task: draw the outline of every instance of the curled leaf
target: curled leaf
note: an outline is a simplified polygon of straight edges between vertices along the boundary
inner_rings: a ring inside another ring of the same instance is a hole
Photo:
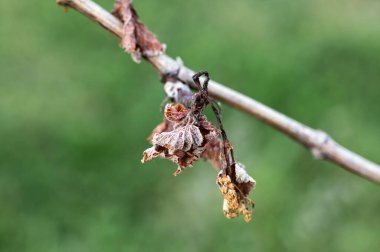
[[[250,192],[251,190],[255,188],[256,184],[256,182],[247,172],[244,165],[240,163],[236,163],[235,166],[236,185],[239,189],[242,194],[246,197]]]
[[[205,150],[202,154],[202,158],[203,158],[209,162],[218,170],[223,170],[226,166],[225,158],[223,152],[223,145],[222,141],[218,138],[214,138],[208,143]],[[247,172],[244,165],[241,163],[237,162],[234,167],[234,171],[236,183],[239,189],[243,192],[244,196],[247,196],[251,190],[255,188],[256,182]]]
[[[150,136],[148,138],[149,142],[151,142],[152,144],[153,136],[156,134],[163,132],[172,130],[173,126],[173,123],[165,119],[163,122],[156,126],[156,127],[152,132]]]
[[[153,135],[151,139],[153,146],[145,151],[142,161],[143,163],[157,157],[163,157],[171,160],[177,164],[178,168],[174,175],[178,175],[183,169],[192,165],[194,161],[200,158],[202,153],[204,152],[209,141],[217,137],[218,132],[207,120],[205,116],[198,117],[199,121],[195,119],[193,114],[181,104],[167,104],[164,111],[165,119],[164,123],[155,128],[158,129]]]
[[[188,114],[188,110],[181,104],[171,105],[173,104],[167,104],[167,105],[164,112],[165,117],[168,121],[180,123]]]
[[[213,99],[208,96],[208,85],[209,77],[208,72],[204,71],[194,74],[193,79],[199,91],[192,96],[190,89],[180,81],[178,81],[172,76],[164,76],[165,90],[169,99],[177,104],[167,104],[164,112],[165,120],[154,129],[149,139],[153,146],[144,151],[143,163],[157,157],[161,157],[171,160],[177,164],[178,168],[174,175],[178,175],[183,169],[192,165],[194,161],[200,158],[207,160],[215,167],[219,170],[217,178],[217,183],[223,196],[223,211],[227,218],[233,218],[243,215],[246,222],[250,222],[254,205],[252,201],[247,197],[251,190],[255,188],[256,182],[247,172],[243,164],[235,162],[233,148],[222,125],[220,107]],[[202,113],[208,104],[210,104],[218,122],[218,130],[212,125]],[[200,79],[201,77],[205,77],[202,86]]]
[[[130,0],[116,0],[112,14],[123,22],[123,35],[121,39],[121,47],[127,52],[131,54],[134,61],[138,63],[141,61],[141,57],[144,56],[148,57],[152,56],[156,56],[162,54],[165,50],[165,45],[161,44],[153,33],[149,31],[145,25],[139,20],[137,13],[132,4]]]
[[[223,145],[219,138],[216,138],[209,142],[206,150],[202,153],[202,157],[208,161],[216,168],[220,171],[217,178],[217,183],[221,192],[222,192],[224,198],[223,205],[223,211],[227,218],[235,218],[240,215],[244,215],[245,221],[249,223],[253,210],[253,202],[247,197],[252,189],[256,187],[256,182],[247,172],[244,165],[240,163],[236,163],[232,166],[234,173],[229,175],[224,172],[227,172],[225,159],[222,150]]]
[[[253,213],[253,202],[249,199],[241,195],[241,194],[235,183],[233,183],[230,176],[225,174],[221,171],[218,175],[217,179],[217,183],[222,194],[224,198],[223,205],[223,211],[227,218],[235,218],[242,214],[246,222],[249,222]]]

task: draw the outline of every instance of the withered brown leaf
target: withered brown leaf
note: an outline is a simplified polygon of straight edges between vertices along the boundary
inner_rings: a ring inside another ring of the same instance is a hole
[[[247,196],[256,184],[255,180],[246,172],[244,165],[235,161],[233,148],[222,125],[220,108],[213,99],[208,96],[207,88],[209,79],[208,72],[203,71],[194,75],[193,79],[199,90],[198,92],[192,95],[190,90],[185,84],[180,81],[173,81],[173,76],[167,76],[165,83],[165,91],[169,99],[178,103],[172,104],[167,104],[164,112],[165,120],[154,129],[149,139],[153,146],[144,152],[143,163],[157,157],[169,159],[178,164],[178,168],[174,175],[178,175],[183,169],[192,165],[192,163],[201,157],[208,161],[219,170],[217,178],[217,183],[224,199],[223,204],[223,211],[227,218],[234,218],[244,214],[245,221],[249,222],[253,213],[254,204]],[[216,117],[218,125],[218,130],[212,125],[203,114],[204,109],[209,103]],[[199,78],[205,75],[205,80],[202,87]]]
[[[245,218],[246,222],[250,221],[253,210],[253,202],[247,197],[252,189],[256,187],[256,182],[247,172],[244,165],[240,163],[235,163],[233,166],[233,174],[227,174],[226,163],[224,155],[222,150],[223,144],[219,138],[215,138],[206,145],[206,150],[202,153],[202,157],[211,163],[216,169],[220,170],[217,179],[217,183],[221,192],[222,192],[224,199],[223,206],[223,210],[227,218],[235,218],[242,214]]]
[[[255,182],[246,172],[244,168],[237,164],[236,173],[236,181],[233,181],[230,176],[226,174],[222,171],[219,172],[217,179],[217,183],[222,194],[224,198],[223,205],[223,211],[227,218],[235,218],[242,214],[246,222],[249,222],[253,213],[253,209],[254,205],[250,199],[246,197],[248,194],[250,189],[254,188]],[[242,192],[239,186],[243,185],[246,186],[249,184],[249,191]],[[240,173],[238,179],[238,173]]]
[[[214,138],[208,143],[204,152],[203,152],[201,157],[208,161],[212,166],[218,170],[223,170],[226,165],[224,158],[223,160],[224,155],[222,153],[222,148],[223,148],[221,139],[219,138]]]
[[[255,188],[256,186],[256,182],[247,172],[244,165],[240,163],[236,163],[235,166],[235,178],[236,182],[235,183],[239,190],[245,198],[246,197],[247,197],[251,190]]]
[[[191,166],[194,161],[200,158],[201,154],[205,151],[207,145],[210,141],[218,136],[218,130],[209,123],[204,115],[203,115],[196,120],[193,114],[181,104],[167,104],[165,108],[165,122],[156,127],[155,132],[151,138],[153,146],[145,151],[142,161],[143,163],[157,157],[161,157],[169,159],[175,162],[178,166],[178,168],[174,175],[178,175],[184,168]]]
[[[148,57],[162,54],[165,50],[165,45],[161,44],[153,33],[149,31],[145,25],[139,20],[137,13],[132,4],[132,0],[116,0],[112,14],[123,22],[123,35],[121,39],[121,46],[126,52],[130,53],[134,61],[138,63],[141,61],[141,57],[144,56]]]

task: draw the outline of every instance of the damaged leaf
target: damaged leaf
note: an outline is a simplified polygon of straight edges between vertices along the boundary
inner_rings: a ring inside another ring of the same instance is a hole
[[[150,160],[156,157],[163,157],[171,160],[177,164],[178,168],[174,175],[178,175],[183,169],[192,165],[195,160],[199,159],[209,141],[217,137],[218,131],[207,120],[203,114],[197,121],[193,114],[181,104],[167,104],[165,108],[165,122],[159,125],[156,130],[151,139],[153,146],[145,151],[142,163]]]
[[[213,99],[208,96],[207,88],[209,77],[207,72],[199,72],[192,77],[199,91],[192,95],[190,91],[185,84],[179,81],[165,81],[165,91],[171,101],[176,103],[166,105],[164,113],[165,120],[154,129],[149,139],[153,146],[144,151],[143,163],[157,157],[160,157],[172,160],[179,166],[174,175],[178,175],[183,169],[190,166],[198,159],[202,158],[210,162],[219,172],[217,178],[217,183],[223,196],[223,211],[227,218],[233,218],[243,215],[246,222],[250,222],[254,205],[252,201],[247,197],[251,190],[255,188],[256,182],[247,172],[243,164],[235,162],[233,148],[223,127],[221,116],[220,107]],[[208,104],[210,104],[218,122],[218,129],[213,126],[202,113]],[[202,87],[199,80],[200,76],[206,76],[205,80]]]
[[[223,169],[226,165],[226,164],[223,158],[224,156],[222,152],[223,147],[220,138],[214,138],[208,143],[204,152],[203,152],[201,157],[210,163],[215,168],[219,171]]]
[[[217,183],[222,194],[224,198],[223,205],[223,211],[227,218],[235,218],[242,214],[246,222],[249,222],[253,213],[253,202],[249,199],[247,197],[243,196],[236,184],[232,182],[230,176],[225,174],[221,171],[218,175],[217,179]]]
[[[165,50],[165,45],[161,44],[153,33],[149,31],[145,25],[139,20],[137,13],[134,8],[130,0],[116,0],[112,14],[123,22],[123,35],[121,39],[121,46],[126,52],[130,53],[134,61],[138,63],[141,61],[141,57],[146,56],[146,57],[155,56],[162,54]]]
[[[240,163],[236,163],[235,166],[236,185],[244,197],[248,196],[248,195],[252,189],[254,189],[256,185],[256,182],[247,172],[244,165]]]

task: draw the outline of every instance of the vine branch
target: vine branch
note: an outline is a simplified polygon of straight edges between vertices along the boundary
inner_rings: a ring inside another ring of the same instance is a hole
[[[265,123],[280,131],[290,137],[310,150],[313,156],[318,159],[324,159],[332,162],[353,173],[363,177],[380,185],[380,166],[349,150],[336,142],[326,133],[322,131],[313,129],[295,120],[284,115],[261,103],[247,96],[214,81],[210,80],[208,90],[210,96],[223,102],[236,109],[255,117]],[[58,4],[65,7],[70,7],[85,15],[96,22],[104,28],[120,38],[123,36],[123,25],[121,21],[97,4],[90,0],[57,0]],[[144,58],[163,76],[164,75],[176,73],[178,78],[192,87],[196,89],[192,78],[194,71],[183,65],[179,60],[175,60],[165,54],[157,56],[147,57]]]

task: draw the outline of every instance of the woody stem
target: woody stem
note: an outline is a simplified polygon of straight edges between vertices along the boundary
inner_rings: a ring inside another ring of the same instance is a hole
[[[380,166],[349,150],[336,142],[329,136],[325,132],[311,128],[247,96],[214,81],[210,81],[208,89],[210,96],[227,104],[258,119],[283,133],[304,146],[309,149],[315,158],[328,160],[353,173],[376,183],[380,184]],[[111,32],[120,38],[123,36],[123,25],[121,21],[98,5],[90,0],[57,0],[57,4],[67,7],[73,8],[95,21],[107,30]],[[194,71],[184,66],[165,54],[153,57],[147,57],[146,60],[162,75],[178,71],[178,78],[193,87],[194,85],[192,78]]]

